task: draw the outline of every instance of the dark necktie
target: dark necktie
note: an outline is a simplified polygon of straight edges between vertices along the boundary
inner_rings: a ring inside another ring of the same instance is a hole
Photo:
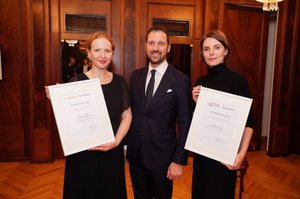
[[[151,77],[147,87],[146,94],[146,106],[148,105],[153,95],[154,86],[155,78],[155,74],[156,70],[152,69],[151,72]]]

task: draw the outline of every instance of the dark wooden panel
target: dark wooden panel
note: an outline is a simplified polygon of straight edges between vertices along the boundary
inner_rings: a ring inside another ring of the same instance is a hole
[[[23,58],[23,52],[27,50],[22,47],[22,28],[21,24],[22,18],[19,4],[19,0],[13,0],[1,3],[0,10],[1,15],[0,20],[0,40],[3,76],[3,80],[0,81],[0,126],[0,160],[24,159],[26,155],[25,150],[24,133],[22,117],[22,86],[23,82],[21,80],[23,67],[27,67],[26,63]]]
[[[236,71],[237,71],[247,78],[253,99],[252,105],[256,123],[252,140],[258,149],[260,148],[260,142],[262,123],[263,97],[264,93],[264,83],[265,73],[266,53],[267,45],[268,19],[267,15],[259,8],[253,7],[244,7],[243,5],[225,4],[223,20],[222,26],[224,31],[228,38],[232,51],[232,55],[229,59],[228,65]]]
[[[60,22],[61,28],[60,26],[62,40],[63,39],[71,39],[84,40],[88,37],[89,33],[72,33],[66,32],[65,27],[65,15],[66,13],[71,14],[83,14],[102,15],[106,17],[107,31],[110,35],[112,32],[112,1],[116,1],[117,0],[105,1],[94,1],[76,0],[72,0],[71,4],[69,0],[60,0]],[[117,12],[116,7],[114,7],[116,10],[113,11]]]
[[[60,16],[59,12],[60,8],[60,0],[51,0],[49,5],[50,9],[50,36],[51,45],[50,54],[51,54],[50,65],[46,67],[46,85],[54,84],[61,81],[61,51],[62,53],[60,40],[61,39],[60,30],[60,23],[58,23],[60,20]],[[52,110],[52,108],[49,99],[47,102],[47,129],[51,132],[52,138],[52,152],[54,158],[63,158],[64,156],[61,145],[56,124]]]
[[[191,67],[192,49],[191,45],[187,44],[171,44],[171,49],[167,56],[167,59],[168,63],[172,64],[175,68],[182,72],[190,78],[191,76]]]
[[[189,23],[188,30],[188,36],[170,36],[170,42],[173,44],[190,44],[192,43],[192,39],[194,36],[194,26],[195,6],[193,5],[176,5],[171,3],[169,4],[152,3],[148,3],[147,8],[148,14],[147,18],[148,22],[148,28],[152,26],[153,26],[153,19],[169,20],[186,21]],[[166,29],[168,29],[167,25],[166,27],[165,25]]]
[[[3,80],[0,81],[0,109],[2,113],[0,115],[0,126],[21,126],[21,70],[23,66],[20,46],[18,45],[21,41],[20,33],[20,11],[18,7],[18,0],[14,0],[6,3],[1,4],[0,9],[1,16],[0,19],[0,30],[1,28],[0,37],[1,54],[2,62],[2,66]]]
[[[205,75],[207,73],[207,69],[200,57],[200,39],[194,39],[193,42],[193,48],[192,63],[193,67],[191,69],[191,81],[193,87],[197,79],[201,76]]]
[[[52,150],[51,145],[52,141],[52,137],[49,130],[46,129],[47,123],[47,113],[46,115],[47,107],[46,100],[44,89],[44,85],[46,85],[46,68],[49,64],[50,59],[45,58],[49,56],[50,46],[46,45],[48,40],[49,31],[49,18],[48,20],[49,12],[49,6],[47,1],[41,0],[32,0],[33,29],[34,59],[33,76],[34,74],[33,85],[34,94],[33,117],[34,122],[33,125],[33,129],[30,133],[30,159],[32,162],[43,161],[52,161]]]
[[[288,0],[290,1],[284,1],[280,4],[278,22],[279,29],[277,35],[276,58],[274,75],[273,96],[272,102],[271,123],[270,130],[269,149],[268,154],[275,156],[288,155],[290,150],[291,126],[291,121],[298,122],[292,119],[293,113],[295,111],[299,111],[292,106],[293,98],[293,90],[295,74],[294,75],[295,67],[295,61],[297,45],[297,41],[298,35],[295,34],[296,27],[300,24],[295,24],[295,14],[297,1]]]
[[[295,80],[293,94],[293,101],[292,118],[291,125],[292,123],[291,131],[290,131],[292,135],[290,141],[292,145],[290,148],[292,153],[296,153],[300,155],[300,107],[299,100],[300,102],[300,36],[299,38],[300,30],[300,1],[297,1],[295,19],[295,38],[294,40],[297,45],[296,47],[295,68]]]
[[[124,76],[128,83],[131,75],[131,73],[134,69],[134,43],[135,23],[135,15],[136,9],[135,2],[131,0],[126,0],[126,5],[125,3],[126,11],[125,18],[126,16],[125,23],[125,33],[126,37],[124,45],[125,49],[124,62]]]
[[[24,131],[22,127],[0,127],[0,135],[1,139],[0,144],[0,159],[1,161],[12,160],[21,160],[26,158],[24,152],[24,147],[25,149],[24,142]]]
[[[53,160],[52,147],[52,136],[48,130],[46,129],[34,129],[34,131],[32,134],[31,152],[30,157],[30,161],[33,162],[48,162]]]
[[[115,45],[115,49],[113,59],[113,64],[112,71],[118,74],[123,75],[124,75],[124,53],[125,55],[124,42],[125,38],[124,37],[124,31],[125,17],[121,17],[125,15],[125,7],[124,9],[125,4],[124,0],[112,0],[111,3],[109,13],[110,17],[111,15],[111,19],[112,20],[108,21],[108,26],[112,27],[111,28],[111,32]]]
[[[45,79],[45,64],[46,66],[45,59],[46,50],[45,39],[45,32],[46,22],[44,16],[44,0],[32,0],[33,24],[34,48],[34,88],[35,92],[34,97],[34,128],[45,128],[46,124],[46,100],[44,91]]]
[[[204,1],[205,3],[205,21],[203,22],[205,25],[205,31],[207,31],[213,29],[217,29],[218,27],[218,20],[220,12],[219,13],[220,9],[219,7],[220,5],[219,1]]]
[[[20,46],[22,50],[22,62],[25,64],[22,68],[22,74],[21,78],[22,86],[22,119],[24,127],[25,151],[26,156],[28,159],[30,152],[30,138],[33,127],[33,86],[32,82],[33,76],[34,56],[33,58],[34,52],[33,37],[32,18],[31,1],[27,0],[23,1],[19,0],[19,7],[21,11],[21,30],[22,30]]]

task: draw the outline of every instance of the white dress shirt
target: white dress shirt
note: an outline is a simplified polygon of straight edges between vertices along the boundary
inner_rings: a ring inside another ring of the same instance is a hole
[[[165,72],[168,66],[168,63],[165,59],[165,61],[160,64],[160,65],[155,68],[153,68],[150,64],[149,62],[148,69],[147,77],[146,79],[145,92],[146,94],[146,90],[151,77],[151,70],[154,69],[156,70],[155,76],[155,80],[153,94],[154,95],[158,87]]]

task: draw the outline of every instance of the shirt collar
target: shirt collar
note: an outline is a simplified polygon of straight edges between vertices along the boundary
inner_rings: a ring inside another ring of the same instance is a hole
[[[166,60],[164,61],[159,65],[155,68],[152,67],[150,63],[149,62],[148,69],[148,73],[152,73],[150,71],[153,69],[155,69],[157,73],[160,73],[158,74],[163,75],[165,72],[168,66],[168,62]]]

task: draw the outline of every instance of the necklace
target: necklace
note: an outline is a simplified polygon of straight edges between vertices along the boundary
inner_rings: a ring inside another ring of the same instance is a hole
[[[103,71],[103,73],[98,73],[100,74],[96,75],[94,70],[91,70],[86,73],[87,75],[90,79],[97,78],[99,79],[101,84],[106,84],[110,82],[112,78],[111,78],[110,74],[111,74],[110,72],[106,70],[107,71]]]

